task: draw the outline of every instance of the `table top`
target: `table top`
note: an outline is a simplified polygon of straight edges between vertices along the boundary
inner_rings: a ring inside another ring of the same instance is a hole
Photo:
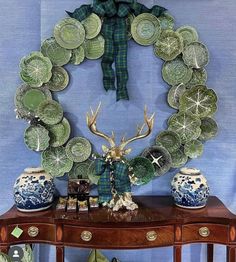
[[[218,198],[214,196],[209,197],[206,207],[200,209],[194,210],[180,208],[174,205],[173,197],[169,196],[135,196],[134,201],[138,204],[139,209],[132,211],[122,211],[114,212],[107,208],[96,208],[86,212],[77,212],[73,213],[60,211],[56,211],[55,205],[49,209],[45,211],[30,213],[19,212],[14,205],[8,212],[0,216],[0,223],[3,224],[24,223],[31,222],[60,224],[72,224],[84,226],[105,227],[113,226],[120,227],[153,226],[157,225],[178,224],[199,223],[203,222],[227,224],[236,223],[236,216],[230,212]]]

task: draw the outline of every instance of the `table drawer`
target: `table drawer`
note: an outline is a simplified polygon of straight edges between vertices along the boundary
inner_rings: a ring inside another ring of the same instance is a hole
[[[174,241],[174,230],[173,226],[167,226],[148,228],[135,228],[131,229],[121,228],[103,228],[99,229],[90,227],[91,228],[82,228],[74,226],[70,226],[64,225],[64,238],[63,240],[65,244],[69,244],[81,246],[100,248],[107,248],[111,249],[120,248],[127,248],[150,247],[172,245]]]
[[[182,238],[183,242],[208,242],[227,243],[228,241],[228,226],[226,225],[212,224],[201,223],[197,224],[193,224],[185,225],[182,228]]]
[[[12,243],[32,241],[35,242],[39,241],[40,242],[46,242],[55,241],[56,231],[56,226],[51,224],[37,223],[25,223],[23,224],[19,224],[18,223],[19,228],[23,230],[23,232],[19,238],[15,238],[15,237],[11,235],[11,233],[17,225],[17,224],[13,225],[9,225],[7,229],[8,231],[8,241]]]

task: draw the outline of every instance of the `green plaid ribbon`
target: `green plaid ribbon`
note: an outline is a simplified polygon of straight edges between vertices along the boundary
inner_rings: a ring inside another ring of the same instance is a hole
[[[128,75],[127,60],[127,28],[126,19],[129,14],[132,13],[136,16],[142,13],[151,13],[158,17],[167,10],[165,8],[155,5],[150,9],[134,0],[93,0],[92,6],[88,5],[83,5],[72,13],[67,11],[70,16],[80,21],[84,20],[87,17],[93,12],[104,18],[102,29],[102,33],[105,39],[105,49],[101,64],[103,72],[103,84],[106,91],[111,90],[116,90],[117,96],[117,101],[121,99],[129,100],[127,88]],[[115,63],[115,73],[112,67],[113,63]],[[115,86],[115,78],[117,81],[117,89]]]
[[[114,182],[113,180],[115,190],[116,190],[118,195],[122,194],[125,192],[131,192],[131,187],[130,180],[128,174],[128,166],[124,163],[119,161],[113,162],[107,162],[103,159],[97,159],[95,163],[95,165],[96,175],[100,176],[98,184],[98,188],[99,200],[100,203],[109,202],[112,198],[112,193],[111,174],[112,170],[113,172]]]

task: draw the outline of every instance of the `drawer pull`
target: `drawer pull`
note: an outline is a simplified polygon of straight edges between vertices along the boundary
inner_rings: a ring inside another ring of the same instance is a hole
[[[149,241],[155,241],[157,238],[157,233],[154,231],[150,231],[146,233],[146,239]]]
[[[210,230],[206,227],[201,227],[199,230],[199,232],[200,236],[204,237],[208,237],[210,234]]]
[[[39,230],[38,227],[32,226],[28,228],[28,235],[31,237],[35,237],[39,234]]]
[[[84,241],[89,242],[92,238],[92,233],[89,231],[83,231],[81,234],[81,239]]]

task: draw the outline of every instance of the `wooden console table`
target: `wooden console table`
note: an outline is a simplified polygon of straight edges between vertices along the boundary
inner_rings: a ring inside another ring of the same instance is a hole
[[[216,243],[227,245],[227,262],[236,262],[236,216],[231,213],[223,204],[219,199],[213,196],[209,198],[207,206],[205,208],[197,210],[188,210],[179,208],[174,205],[171,196],[143,196],[134,198],[139,207],[139,210],[129,211],[113,212],[105,208],[94,209],[88,212],[82,213],[69,213],[56,211],[54,207],[46,211],[34,213],[20,213],[14,206],[6,213],[0,217],[0,251],[7,252],[10,245],[26,243],[48,243],[56,246],[57,262],[64,262],[64,247],[69,246],[74,247],[104,249],[132,249],[151,248],[167,246],[173,246],[173,262],[181,262],[181,251],[182,245],[192,243],[207,243],[208,256],[208,262],[213,262],[213,244]],[[18,240],[10,234],[17,225],[24,231]]]

